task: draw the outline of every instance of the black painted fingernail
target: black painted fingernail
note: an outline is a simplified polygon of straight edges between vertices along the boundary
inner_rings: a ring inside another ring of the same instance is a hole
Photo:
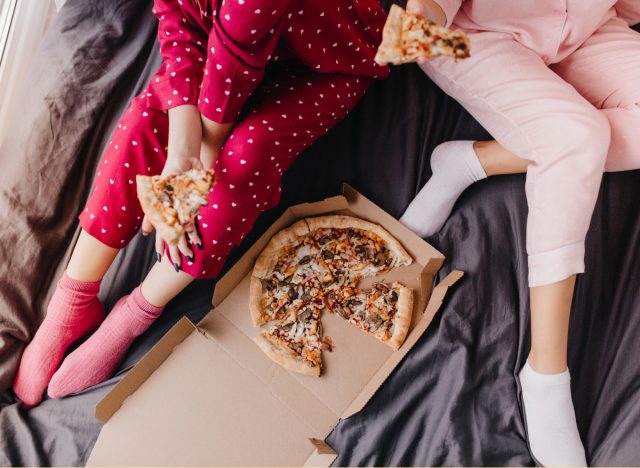
[[[161,260],[162,255],[158,252],[156,252],[156,258],[158,263],[162,261]]]
[[[203,245],[200,243],[196,243],[196,247],[200,250],[204,249],[203,248]]]
[[[179,272],[179,268],[178,264],[174,262],[173,265],[176,272]]]
[[[187,258],[189,262],[193,262],[194,260],[193,256],[190,256],[186,255],[186,259]]]

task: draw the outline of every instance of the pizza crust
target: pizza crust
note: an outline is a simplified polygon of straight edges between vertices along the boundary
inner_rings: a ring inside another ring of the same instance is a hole
[[[394,326],[394,330],[393,334],[387,343],[396,350],[400,348],[408,333],[411,321],[413,310],[413,291],[410,289],[398,283],[394,283],[393,287],[399,290],[398,296],[397,309],[393,319]]]
[[[303,218],[289,227],[282,230],[272,237],[272,238],[256,260],[252,275],[262,278],[269,278],[276,264],[281,252],[282,248],[288,246],[297,240],[301,236],[307,235],[309,231],[307,224]]]
[[[400,47],[403,10],[397,5],[393,4],[389,12],[388,17],[383,29],[383,39],[373,60],[379,65],[385,65],[389,63],[394,63],[398,64],[404,62],[405,59],[402,48]]]
[[[177,245],[180,239],[184,233],[182,227],[178,224],[172,227],[167,226],[162,216],[163,209],[162,205],[158,201],[153,189],[151,177],[139,175],[136,176],[137,189],[137,193],[142,209],[160,237],[166,242],[171,245]]]
[[[254,341],[267,356],[274,362],[288,370],[306,375],[318,377],[320,376],[320,367],[314,366],[302,359],[299,359],[287,352],[280,349],[271,342],[264,334],[255,336]]]
[[[359,229],[372,232],[384,240],[387,246],[393,253],[395,258],[392,267],[408,265],[412,263],[413,259],[406,251],[402,245],[387,231],[379,225],[354,217],[342,215],[332,215],[330,216],[322,216],[314,218],[306,218],[310,233],[320,228],[355,229]]]
[[[266,323],[264,316],[264,310],[262,304],[263,288],[261,279],[255,276],[252,276],[250,281],[249,304],[250,313],[254,326],[258,327]]]

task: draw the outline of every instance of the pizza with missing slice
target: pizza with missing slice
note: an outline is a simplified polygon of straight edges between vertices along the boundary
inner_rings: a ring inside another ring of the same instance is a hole
[[[466,34],[462,31],[449,29],[429,20],[408,12],[397,5],[392,5],[383,30],[383,39],[374,59],[379,65],[392,64],[397,65],[415,61],[420,57],[441,57],[466,58],[470,56],[470,42]]]
[[[143,210],[158,233],[166,242],[172,245],[176,245],[180,239],[189,229],[193,229],[196,217],[201,206],[206,205],[209,193],[215,184],[215,176],[212,170],[200,169],[192,169],[182,173],[165,176],[137,176],[137,194]]]
[[[259,326],[271,321],[279,321],[277,325],[257,338],[260,347],[276,362],[288,369],[312,375],[320,375],[322,363],[320,350],[327,349],[327,343],[318,332],[319,319],[324,310],[332,312],[395,349],[399,348],[407,334],[413,309],[413,291],[398,283],[376,283],[370,291],[359,291],[356,286],[362,278],[375,276],[396,267],[412,264],[412,259],[399,242],[380,226],[355,217],[334,215],[303,219],[275,235],[257,259],[251,279],[250,294],[250,313],[255,326]],[[303,333],[300,323],[306,324]],[[283,334],[283,327],[287,327],[287,332]]]

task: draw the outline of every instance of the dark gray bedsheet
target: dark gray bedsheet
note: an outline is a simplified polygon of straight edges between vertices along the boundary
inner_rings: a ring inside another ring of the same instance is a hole
[[[526,357],[529,342],[526,258],[524,244],[526,208],[522,175],[486,180],[466,191],[441,233],[429,240],[449,257],[442,274],[456,267],[466,272],[425,335],[360,413],[340,423],[328,440],[339,453],[337,465],[532,465],[525,441],[514,376]],[[640,465],[640,444],[637,425],[640,415],[640,325],[638,241],[640,237],[640,172],[606,175],[587,243],[587,273],[579,278],[571,324],[570,363],[578,421],[590,462],[596,465]],[[397,217],[429,176],[429,155],[436,143],[455,138],[482,138],[488,135],[453,101],[441,93],[415,66],[395,68],[388,81],[376,84],[349,117],[302,156],[285,177],[282,205],[261,217],[255,229],[227,263],[235,260],[287,205],[337,194],[343,181],[348,182]],[[50,139],[65,137],[79,143],[60,153],[83,161],[84,174],[91,174],[119,113],[159,63],[146,0],[94,1],[68,0],[40,54],[56,53],[69,60],[46,70],[62,83],[97,68],[101,79],[79,80],[76,86],[96,86],[100,92],[88,94],[81,111],[99,122],[94,129],[69,125],[69,112],[40,110],[56,124]],[[118,381],[119,377],[64,400],[47,400],[30,412],[8,402],[0,412],[0,465],[83,465],[101,428],[93,416],[94,404]],[[171,303],[161,318],[135,344],[121,368],[124,373],[184,314],[196,321],[208,311],[213,281],[196,281]],[[120,255],[104,281],[100,295],[108,307],[138,284],[153,261],[151,240],[138,236]],[[88,184],[76,189],[72,213],[65,215],[58,244],[70,243],[75,226],[73,219],[86,195]],[[64,265],[65,254],[55,250],[44,268],[43,278],[49,278]],[[65,96],[52,86],[47,98],[54,102]]]

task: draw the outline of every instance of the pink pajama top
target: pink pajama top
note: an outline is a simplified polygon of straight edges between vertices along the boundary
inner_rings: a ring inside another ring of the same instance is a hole
[[[617,14],[615,8],[619,8],[621,12],[640,8],[640,0],[559,0],[435,0],[442,8],[446,16],[448,27],[452,24],[466,31],[488,31],[509,33],[520,43],[538,53],[546,63],[557,62],[565,58],[578,48],[596,29]]]
[[[262,80],[267,62],[271,60],[304,57],[301,61],[311,69],[320,73],[342,73],[374,78],[387,77],[389,70],[368,60],[353,64],[353,53],[344,47],[371,49],[379,42],[386,15],[376,0],[333,0],[329,5],[323,0],[155,0],[153,12],[159,19],[158,35],[163,63],[149,84],[147,96],[149,107],[164,110],[185,104],[197,105],[202,115],[216,122],[230,122],[235,120],[246,101]],[[299,41],[282,44],[278,41],[284,28],[299,34]]]

